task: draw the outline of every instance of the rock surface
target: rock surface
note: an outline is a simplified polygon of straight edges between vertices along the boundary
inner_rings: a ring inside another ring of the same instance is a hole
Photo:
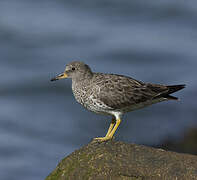
[[[197,156],[166,151],[161,149],[157,149],[140,145],[132,144],[112,140],[105,142],[99,143],[93,141],[87,145],[72,153],[61,161],[56,168],[45,180],[192,180],[197,179]]]

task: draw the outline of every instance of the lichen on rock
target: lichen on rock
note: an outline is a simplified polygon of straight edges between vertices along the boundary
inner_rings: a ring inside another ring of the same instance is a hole
[[[172,180],[176,179],[187,180],[192,180],[197,179],[197,156],[166,151],[159,149],[134,144],[130,144],[123,142],[111,140],[109,141],[100,143],[93,141],[78,150],[75,151],[61,161],[55,169],[45,180],[161,180]]]

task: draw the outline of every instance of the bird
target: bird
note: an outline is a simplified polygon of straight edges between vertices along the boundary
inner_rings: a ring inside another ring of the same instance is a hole
[[[102,142],[107,141],[113,138],[114,134],[119,126],[122,119],[122,115],[128,112],[143,108],[159,102],[171,100],[178,100],[178,98],[171,95],[171,94],[184,88],[185,88],[185,84],[173,85],[165,85],[149,83],[146,83],[124,75],[94,72],[91,69],[88,65],[81,61],[73,61],[67,64],[64,72],[51,79],[51,81],[54,81],[66,78],[72,78],[72,91],[77,102],[79,103],[87,109],[98,114],[108,115],[112,116],[111,122],[107,132],[104,137],[98,137],[93,139]]]

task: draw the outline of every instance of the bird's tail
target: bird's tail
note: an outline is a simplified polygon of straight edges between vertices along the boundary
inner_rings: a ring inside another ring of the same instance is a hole
[[[169,89],[168,93],[171,94],[184,88],[185,88],[185,84],[181,84],[183,85],[173,85],[167,86]]]
[[[167,91],[169,92],[165,93],[163,97],[164,97],[168,99],[174,100],[178,100],[178,98],[170,95],[171,94],[184,88],[185,88],[186,85],[184,84],[180,85],[173,85],[167,86],[169,90]]]

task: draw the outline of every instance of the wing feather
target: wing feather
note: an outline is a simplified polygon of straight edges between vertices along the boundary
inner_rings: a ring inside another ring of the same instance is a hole
[[[95,87],[99,88],[99,96],[97,93],[97,98],[105,104],[113,109],[119,109],[127,107],[150,100],[157,96],[158,96],[162,93],[164,93],[169,90],[166,86],[154,84],[147,84],[140,81],[138,81],[129,77],[125,76],[110,74],[103,76],[103,74],[100,74],[100,76],[97,75],[97,77],[94,83],[96,85]]]

